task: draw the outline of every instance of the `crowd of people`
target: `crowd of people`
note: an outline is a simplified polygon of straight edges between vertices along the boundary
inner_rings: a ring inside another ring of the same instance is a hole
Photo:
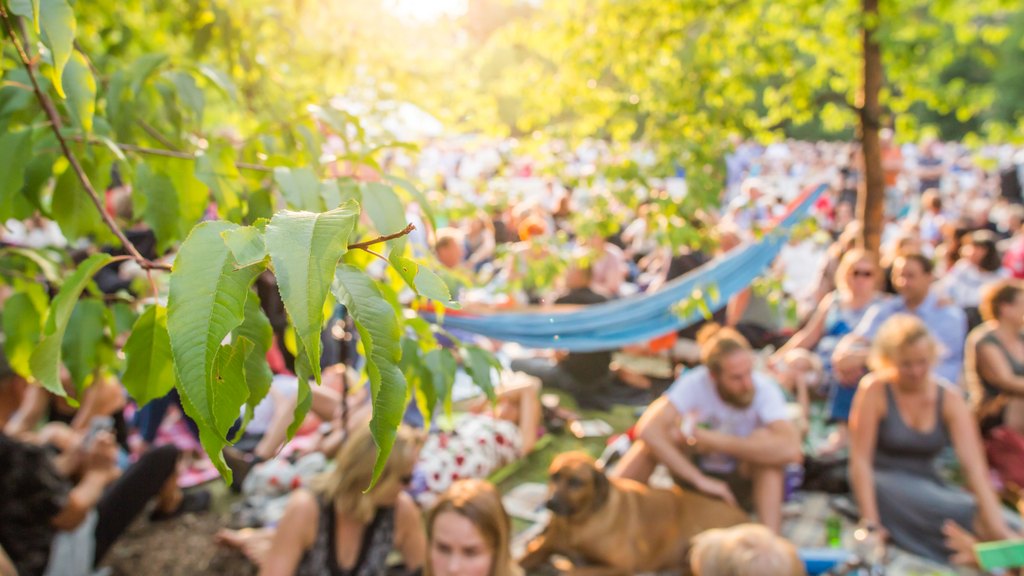
[[[508,141],[474,146],[435,142],[415,162],[400,154],[384,163],[436,184],[434,209],[409,203],[406,217],[418,226],[411,243],[421,256],[436,259],[440,274],[464,308],[490,310],[543,306],[586,306],[653,291],[747,242],[773,223],[805,184],[827,184],[812,212],[817,230],[794,235],[768,273],[779,280],[777,292],[748,287],[724,303],[711,319],[657,341],[601,352],[529,351],[486,341],[505,365],[493,405],[460,369],[455,381],[455,427],[426,429],[413,401],[382,476],[367,493],[376,448],[366,426],[371,416],[368,388],[359,385],[357,335],[341,312],[325,328],[325,385],[314,388],[311,419],[287,447],[284,442],[298,390],[282,335],[287,322],[269,274],[256,287],[277,337],[269,356],[275,383],[240,442],[226,451],[243,502],[233,528],[217,536],[222,543],[242,549],[264,574],[383,574],[397,551],[404,572],[449,575],[521,573],[510,549],[511,525],[497,489],[484,479],[532,452],[553,417],[573,418],[572,412],[541,405],[543,391],[560,390],[584,409],[603,410],[620,401],[647,405],[609,475],[646,483],[661,465],[679,486],[740,508],[760,523],[710,531],[694,539],[693,573],[712,575],[802,573],[796,549],[780,537],[794,472],[812,460],[846,462],[857,521],[902,549],[937,562],[972,563],[974,542],[1018,538],[1021,516],[1003,502],[1018,503],[1024,478],[1024,233],[1020,157],[1006,147],[971,151],[957,144],[931,141],[900,146],[883,134],[886,213],[880,254],[856,247],[861,225],[852,217],[862,176],[858,148],[852,144],[787,142],[766,146],[738,141],[728,158],[720,205],[679,219],[661,213],[658,202],[681,200],[687,193],[685,171],[623,193],[631,184],[602,172],[602,167],[649,160],[642,150],[619,157],[602,142],[545,149],[545,164],[517,154]],[[113,375],[98,379],[74,404],[28,383],[4,361],[0,366],[0,490],[0,574],[85,574],[99,564],[137,516],[148,510],[154,523],[209,509],[209,493],[178,488],[183,450],[157,440],[166,416],[182,410],[174,393],[136,410]],[[36,220],[6,225],[0,240],[9,245],[67,245],[52,223]],[[651,376],[623,361],[621,353],[662,358],[674,367],[674,377]],[[666,243],[670,229],[683,225],[697,231],[698,242]],[[98,279],[102,290],[124,289],[129,271]],[[827,418],[833,432],[826,440],[812,437],[808,422]],[[62,375],[69,395],[76,395],[69,373]],[[126,197],[114,188],[107,200]]]

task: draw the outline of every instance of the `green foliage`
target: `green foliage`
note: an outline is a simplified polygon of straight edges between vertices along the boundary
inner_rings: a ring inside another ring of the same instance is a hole
[[[152,305],[147,308],[135,323],[124,347],[124,352],[127,359],[126,368],[121,380],[128,392],[140,407],[155,399],[163,397],[171,391],[175,384],[175,379],[170,342],[167,326],[167,309],[159,305]]]
[[[26,291],[14,293],[7,299],[2,317],[4,336],[4,351],[10,365],[14,371],[26,378],[31,376],[29,361],[32,351],[41,338],[44,316],[49,303],[46,295],[38,285],[25,286]]]
[[[52,60],[52,69],[50,76],[57,94],[62,98],[66,97],[63,85],[63,77],[64,69],[70,58],[77,28],[77,21],[71,7],[66,0],[40,0],[38,5],[33,5],[33,13],[39,14],[39,26],[41,30],[42,40],[50,51]]]
[[[61,350],[64,364],[68,369],[72,382],[79,398],[84,389],[92,380],[95,372],[105,358],[113,355],[113,347],[106,330],[107,324],[106,307],[102,302],[91,298],[79,300],[69,319],[65,335],[62,341]]]
[[[246,385],[236,380],[243,373],[229,371],[235,365],[218,360],[219,354],[239,354],[239,346],[222,346],[226,337],[243,322],[246,301],[252,284],[261,270],[254,266],[238,268],[220,233],[238,226],[229,222],[215,221],[199,224],[181,246],[171,274],[167,324],[177,377],[177,387],[187,413],[201,427],[201,442],[224,476],[230,479],[230,473],[219,452],[228,441],[217,425],[218,416],[234,395],[223,398],[217,394],[217,389],[224,386],[236,390]],[[235,417],[239,414],[240,403],[235,408]]]
[[[245,358],[245,380],[248,390],[245,415],[239,431],[239,435],[243,432],[254,414],[255,407],[265,398],[270,389],[273,375],[266,361],[266,356],[272,344],[273,338],[273,332],[269,320],[261,309],[258,296],[254,293],[250,293],[246,300],[243,322],[235,331],[235,335],[240,339],[244,338],[253,344],[249,353]]]
[[[339,302],[347,307],[354,318],[367,359],[367,369],[373,395],[373,406],[370,427],[375,441],[379,449],[371,484],[375,484],[386,464],[386,457],[393,445],[406,403],[406,383],[404,375],[398,364],[402,357],[401,332],[392,307],[381,295],[380,291],[370,278],[358,269],[346,264],[337,267],[334,290]]]
[[[337,264],[347,250],[347,246],[358,216],[358,205],[351,203],[322,214],[303,212],[283,212],[275,215],[266,228],[266,244],[286,309],[295,327],[297,336],[316,381],[320,383],[320,335],[324,317],[323,308],[329,294]]]
[[[97,88],[96,81],[84,57],[79,52],[73,52],[63,72],[63,84],[66,88],[67,104],[68,111],[76,127],[86,133],[92,132]]]
[[[51,304],[45,320],[40,342],[33,351],[29,360],[30,371],[34,379],[52,393],[63,397],[67,396],[60,379],[60,369],[64,336],[79,297],[97,271],[110,262],[111,256],[104,254],[95,254],[83,262],[65,282]]]

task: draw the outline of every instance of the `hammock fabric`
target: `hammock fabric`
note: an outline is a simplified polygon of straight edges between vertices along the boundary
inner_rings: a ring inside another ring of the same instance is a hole
[[[745,289],[769,266],[788,239],[794,225],[801,221],[826,186],[807,187],[789,206],[785,214],[758,241],[746,243],[665,285],[661,290],[583,307],[569,311],[545,311],[510,313],[497,312],[489,313],[446,311],[441,322],[431,311],[423,311],[424,318],[448,328],[473,333],[497,340],[515,342],[529,348],[554,348],[577,352],[617,349],[625,345],[644,342],[687,327],[703,319],[702,313],[698,310],[684,316],[672,309],[677,303],[701,289],[707,305],[713,312],[722,308],[731,297]],[[711,287],[717,287],[718,298],[712,302],[708,296]]]

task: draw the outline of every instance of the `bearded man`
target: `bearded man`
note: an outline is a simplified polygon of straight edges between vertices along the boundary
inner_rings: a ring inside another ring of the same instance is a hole
[[[801,438],[797,429],[790,420],[785,398],[779,386],[768,376],[754,370],[754,355],[747,341],[735,330],[710,324],[698,334],[703,365],[685,373],[641,416],[636,428],[636,441],[618,464],[612,475],[647,482],[656,464],[664,464],[679,484],[754,512],[759,521],[776,532],[780,531],[786,466],[802,462]]]

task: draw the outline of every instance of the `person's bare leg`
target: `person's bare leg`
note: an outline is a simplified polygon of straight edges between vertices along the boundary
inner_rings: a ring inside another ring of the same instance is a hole
[[[754,507],[760,522],[778,534],[781,532],[782,516],[782,503],[784,491],[784,483],[785,473],[783,467],[757,466],[752,468]]]
[[[539,398],[540,386],[538,381],[532,379],[503,392],[502,402],[506,407],[503,411],[499,406],[498,417],[515,422],[519,428],[522,440],[521,454],[525,456],[531,452],[536,443],[538,431],[541,421],[541,407]]]
[[[257,457],[266,460],[274,457],[284,444],[287,438],[287,430],[294,419],[294,412],[296,404],[296,397],[287,397],[272,389],[270,393],[274,402],[273,414],[269,425],[253,452]]]
[[[330,421],[339,410],[341,399],[341,393],[333,389],[323,386],[314,386],[311,387],[312,398],[311,405],[311,411],[324,422]]]
[[[608,475],[615,478],[623,478],[635,480],[644,483],[648,482],[658,462],[653,452],[645,442],[637,439]]]
[[[184,496],[177,483],[178,479],[177,469],[166,481],[157,495],[156,504],[156,508],[161,512],[170,514],[177,510],[181,503]]]

